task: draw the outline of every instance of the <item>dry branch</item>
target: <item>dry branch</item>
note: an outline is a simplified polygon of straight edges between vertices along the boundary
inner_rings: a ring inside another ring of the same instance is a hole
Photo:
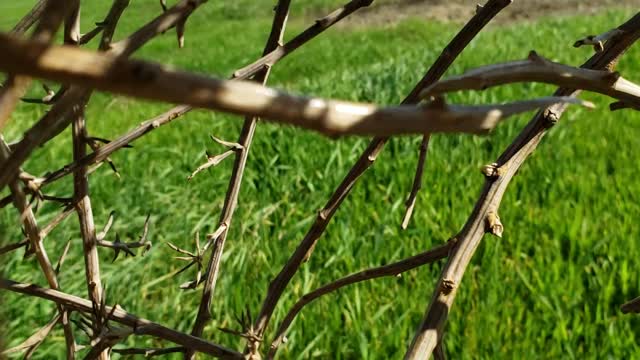
[[[248,82],[227,81],[168,70],[159,65],[147,62],[127,60],[71,47],[51,46],[0,35],[0,50],[8,56],[0,58],[0,70],[60,81],[141,98],[187,104],[198,107],[260,117],[315,130],[330,136],[351,134],[362,135],[391,135],[413,133],[453,132],[484,133],[496,126],[499,121],[508,116],[566,100],[555,98],[530,102],[526,101],[503,105],[461,106],[446,105],[439,101],[423,106],[403,106],[380,108],[374,105],[294,96]],[[68,68],[67,63],[78,64],[73,68]]]
[[[255,62],[244,67],[234,72],[234,78],[245,78],[251,74],[254,74],[266,67],[271,67],[277,62],[310,40],[349,15],[361,8],[369,6],[374,0],[353,0],[323,18],[317,19],[313,25],[297,36],[285,44],[277,46]]]
[[[49,112],[29,130],[25,133],[24,137],[15,147],[11,158],[0,165],[6,171],[0,174],[0,190],[8,183],[10,174],[14,173],[27,158],[35,148],[42,145],[62,132],[72,122],[72,114],[68,113],[75,106],[85,106],[92,92],[82,88],[72,87],[62,95]],[[183,0],[168,11],[154,19],[125,39],[111,46],[111,34],[108,30],[104,32],[101,42],[101,46],[109,46],[109,53],[115,56],[127,56],[134,52],[154,37],[175,26],[176,22],[192,13],[203,1]],[[128,2],[127,0],[115,0],[103,23],[114,30]]]
[[[279,326],[274,339],[271,344],[268,359],[274,358],[276,351],[285,338],[285,333],[297,315],[303,307],[322,296],[326,295],[346,286],[360,282],[387,276],[395,276],[418,267],[435,262],[446,257],[451,249],[455,244],[455,240],[451,240],[444,244],[422,253],[400,261],[387,265],[369,269],[350,275],[330,283],[302,296],[289,311]]]
[[[258,317],[255,322],[254,327],[259,337],[264,334],[275,309],[286,287],[304,261],[308,259],[331,219],[360,177],[375,161],[389,137],[375,137],[371,142],[336,189],[324,207],[318,214],[313,224],[294,252],[278,274],[270,283]],[[407,97],[403,100],[402,104],[416,104],[419,100],[418,93],[440,77],[477,34],[501,9],[510,4],[511,0],[490,0],[476,14],[455,37],[438,59]]]
[[[17,149],[13,157],[2,166],[8,169],[7,173],[13,173],[26,159],[35,148],[45,143],[65,129],[69,123],[65,110],[70,107],[70,104],[82,102],[80,98],[89,96],[86,92],[74,88],[75,94],[65,97],[61,104],[57,104],[43,119],[26,133],[24,138],[16,147]],[[130,54],[144,44],[142,40],[147,41],[173,27],[190,9],[185,6],[189,0],[184,0],[140,29],[130,36],[111,47],[108,53],[116,55]],[[146,127],[146,131],[140,132],[142,125],[120,139],[131,136],[128,143],[142,136],[147,132],[167,123],[176,118],[192,110],[190,105],[179,105],[159,116],[146,122],[152,127]],[[318,21],[283,46],[289,49],[288,54],[314,38],[346,16],[334,17],[328,16],[324,18],[332,18],[332,21],[321,21],[322,26],[318,26]],[[253,64],[262,64],[253,72],[244,72],[244,76],[232,76],[233,79],[247,79],[267,67],[268,58],[263,57]],[[121,13],[112,9],[119,9],[119,2],[114,2],[110,15],[103,23],[116,23]],[[0,189],[2,189],[7,181],[0,172]],[[198,1],[192,5],[197,7],[202,3]],[[116,151],[116,148],[110,147],[111,152]],[[105,157],[109,154],[105,147]],[[342,11],[337,9],[333,14]],[[271,67],[275,61],[270,61]],[[360,3],[358,0],[351,3]],[[348,3],[344,8],[350,7]]]
[[[78,216],[81,235],[82,239],[85,268],[85,276],[89,299],[95,304],[102,304],[104,298],[102,282],[101,283],[98,250],[98,243],[89,192],[89,184],[88,180],[87,167],[79,167],[74,173],[74,199],[73,204]],[[75,106],[73,112],[72,136],[73,144],[73,156],[74,160],[80,159],[86,156],[86,142],[87,134],[84,113],[84,109]],[[109,360],[109,355],[108,350],[99,353],[98,359],[103,360]]]
[[[205,326],[211,317],[210,307],[215,291],[215,287],[220,270],[220,265],[226,239],[238,201],[243,176],[258,118],[248,116],[245,120],[237,143],[228,143],[213,137],[213,140],[231,149],[227,152],[235,153],[235,161],[220,217],[218,229],[225,229],[210,239],[215,242],[207,267],[202,297],[192,332],[193,336],[201,336]],[[265,45],[263,53],[266,54],[281,46],[289,14],[290,0],[279,0],[275,10],[270,34]],[[268,66],[256,74],[253,81],[266,85],[272,66]],[[193,351],[186,351],[185,359],[194,359]],[[196,287],[200,279],[196,279]]]
[[[170,348],[140,348],[118,349],[112,349],[112,352],[117,353],[121,355],[141,355],[146,358],[150,358],[156,356],[165,355],[173,353],[182,353],[186,351],[186,348],[182,347],[172,347]]]
[[[53,38],[55,33],[62,23],[68,11],[77,5],[79,0],[66,1],[64,0],[48,0],[45,5],[41,13],[37,14],[38,10],[34,9],[39,21],[31,38],[45,43],[49,43]],[[31,82],[30,78],[21,76],[16,76],[16,74],[10,74],[8,80],[0,90],[0,132],[4,129],[11,113],[22,96],[23,96]],[[20,27],[12,32],[17,35],[21,31],[26,31],[27,27]]]
[[[600,93],[636,106],[640,105],[640,87],[622,77],[617,72],[601,71],[574,67],[550,61],[532,51],[529,55],[527,60],[517,61],[486,66],[469,71],[462,75],[449,78],[441,81],[425,89],[419,96],[424,97],[436,96],[448,92],[463,90],[483,90],[495,86],[513,83],[532,82],[539,82]]]
[[[119,307],[106,306],[105,311],[109,314],[109,320],[131,327],[135,335],[147,335],[170,341],[188,348],[211,355],[225,359],[243,359],[242,354],[207,341],[187,334],[182,333],[145,319],[136,316],[125,311]],[[24,284],[5,279],[0,279],[0,289],[8,290],[26,295],[33,296],[49,300],[73,310],[88,313],[93,313],[94,309],[94,305],[91,301],[50,289],[45,289],[32,284]]]
[[[535,149],[548,129],[556,123],[565,110],[565,106],[553,106],[537,114],[516,139],[503,153],[493,166],[496,170],[496,176],[487,177],[484,187],[474,209],[460,233],[456,237],[458,241],[452,252],[436,286],[433,296],[414,339],[405,356],[407,360],[428,358],[441,340],[444,326],[464,273],[484,235],[489,229],[487,223],[492,214],[497,215],[500,203],[509,183],[526,159]],[[612,70],[619,58],[640,36],[640,13],[620,27],[620,34],[610,39],[602,52],[596,54],[584,64],[583,68],[597,70]],[[554,95],[561,96],[577,95],[579,90],[561,87]]]

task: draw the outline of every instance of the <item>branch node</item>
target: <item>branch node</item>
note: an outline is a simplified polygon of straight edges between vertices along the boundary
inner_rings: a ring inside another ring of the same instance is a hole
[[[450,279],[443,279],[442,283],[441,284],[441,291],[444,295],[448,295],[455,289],[456,285],[455,281]]]
[[[497,212],[493,211],[487,214],[486,221],[486,231],[500,238],[501,238],[504,230],[503,224],[502,224]]]

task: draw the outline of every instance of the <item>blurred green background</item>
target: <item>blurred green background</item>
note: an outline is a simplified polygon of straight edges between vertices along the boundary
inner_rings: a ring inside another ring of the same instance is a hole
[[[514,179],[502,203],[501,217],[506,229],[503,239],[486,236],[465,276],[445,332],[445,349],[452,359],[503,358],[631,359],[640,357],[640,318],[621,314],[618,305],[640,294],[638,237],[640,205],[637,152],[640,141],[640,113],[630,111],[608,112],[609,98],[586,93],[581,97],[596,102],[598,109],[591,111],[572,107]],[[210,134],[235,142],[242,118],[198,110],[152,133],[112,156],[121,174],[120,180],[104,165],[90,179],[95,222],[100,229],[113,209],[118,217],[109,238],[136,239],[149,212],[153,249],[145,256],[111,261],[112,251],[100,248],[102,277],[106,283],[108,301],[138,315],[184,331],[191,329],[201,292],[179,290],[178,285],[194,278],[194,269],[173,277],[182,266],[166,242],[192,250],[195,231],[204,234],[215,230],[232,166],[230,159],[187,182],[186,178],[204,159],[205,150],[214,153],[224,150],[209,138]],[[346,274],[399,260],[444,242],[463,226],[484,183],[478,168],[493,161],[531,118],[531,113],[502,123],[490,136],[434,135],[414,217],[406,232],[399,229],[413,177],[421,138],[414,136],[393,138],[372,169],[365,174],[333,219],[309,263],[303,266],[288,288],[267,331],[267,341],[290,306],[306,292]],[[260,122],[248,162],[238,208],[229,234],[213,309],[214,319],[204,332],[207,339],[241,350],[244,340],[219,331],[217,327],[236,327],[233,319],[247,307],[256,315],[268,285],[307,231],[317,213],[369,141],[352,137],[334,140],[294,128]],[[363,21],[334,27],[275,66],[269,85],[298,93],[383,104],[398,104],[467,19],[452,23],[409,16],[400,22]],[[306,307],[288,332],[289,341],[280,351],[280,358],[365,359],[401,358],[409,344],[427,306],[442,262],[392,278],[380,279],[345,288]],[[135,57],[170,64],[176,67],[223,78],[259,57],[270,29],[273,0],[230,2],[210,1],[195,12],[187,24],[186,47],[179,50],[172,30],[145,46]],[[630,8],[613,8],[588,15],[545,16],[525,21],[499,21],[479,35],[449,70],[449,76],[485,64],[525,58],[530,49],[556,61],[578,65],[592,55],[592,48],[572,48],[574,40],[611,29],[635,14]],[[86,112],[91,135],[111,139],[172,106],[95,93]],[[55,310],[51,303],[4,292],[0,311],[5,317],[6,346],[17,345],[49,320]],[[72,249],[59,277],[63,291],[86,297],[81,241],[75,214],[46,238],[46,249],[55,260],[70,239]],[[464,92],[448,95],[449,102],[471,104],[494,103],[549,95],[555,87],[542,84],[519,84],[478,92]],[[71,135],[68,131],[35,152],[24,168],[37,176],[71,162]],[[5,278],[46,286],[35,259],[23,260],[23,250],[0,257]],[[287,40],[304,29],[314,18],[340,4],[335,0],[293,1]],[[126,11],[115,38],[122,38],[161,12],[158,1],[135,0]],[[4,137],[13,142],[45,112],[47,107],[22,103],[14,115]],[[0,242],[5,244],[22,240],[16,211],[9,206],[0,211]],[[0,2],[0,31],[9,30],[35,1]],[[64,337],[58,327],[33,357],[39,359],[64,357]],[[83,1],[83,32],[104,17],[110,1]],[[636,45],[621,61],[618,68],[630,81],[640,81],[640,48]],[[159,347],[171,344],[146,337],[131,337],[121,346]],[[46,189],[51,195],[70,196],[73,180],[69,177]],[[46,204],[37,215],[44,225],[61,210],[54,204]],[[33,86],[32,95],[42,94],[38,86]],[[78,342],[87,343],[78,330]]]

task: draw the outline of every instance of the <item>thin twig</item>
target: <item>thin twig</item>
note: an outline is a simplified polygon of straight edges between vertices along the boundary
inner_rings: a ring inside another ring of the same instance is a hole
[[[238,201],[243,176],[258,118],[250,116],[245,118],[237,143],[229,143],[214,139],[221,144],[231,148],[230,152],[235,153],[234,167],[229,182],[221,215],[219,221],[219,228],[225,227],[223,231],[211,240],[215,242],[212,248],[212,253],[207,265],[206,276],[201,300],[192,331],[192,335],[201,336],[206,324],[211,318],[210,309],[214,294],[220,267],[224,246]],[[267,54],[279,47],[282,43],[289,13],[289,9],[291,0],[279,0],[275,9],[270,34],[264,47],[263,54]],[[267,66],[257,73],[253,80],[258,83],[266,85],[272,66]],[[195,359],[194,352],[188,351],[185,355],[185,359],[190,360]],[[250,350],[253,354],[257,349],[252,348],[250,343]]]
[[[619,73],[615,72],[593,70],[574,67],[550,61],[532,51],[526,60],[490,65],[471,70],[462,75],[449,78],[436,83],[422,91],[420,97],[426,97],[437,96],[447,92],[462,90],[482,90],[500,85],[527,82],[539,82],[600,93],[635,106],[640,106],[640,86],[633,83],[621,77]]]
[[[86,281],[89,298],[95,304],[101,304],[103,301],[103,289],[100,277],[100,272],[96,233],[91,202],[89,194],[89,186],[87,172],[87,167],[80,167],[74,173],[74,206],[78,215],[81,236],[82,238]],[[86,156],[86,144],[85,139],[87,136],[85,119],[83,109],[76,108],[74,116],[72,133],[73,145],[73,156],[74,160],[80,159]],[[99,359],[109,360],[109,355],[108,350],[100,353]]]
[[[409,96],[413,98],[418,98],[421,91],[439,80],[457,57],[475,36],[480,31],[499,13],[505,8],[512,3],[512,0],[490,0],[483,6],[477,8],[476,14],[451,41],[443,50],[426,75],[420,82],[420,86],[416,86]],[[411,219],[415,206],[418,194],[422,186],[422,181],[429,143],[431,134],[424,134],[421,142],[416,170],[411,191],[405,203],[406,209],[401,228],[406,229]]]
[[[115,58],[111,56],[75,48],[53,46],[0,35],[0,49],[7,57],[0,57],[0,69],[15,73],[40,77],[146,99],[188,104],[197,107],[259,117],[318,131],[328,136],[347,135],[382,135],[387,136],[400,134],[445,132],[486,133],[496,126],[498,122],[509,116],[557,103],[577,101],[560,98],[547,98],[502,105],[453,106],[438,100],[423,106],[412,106],[408,105],[382,108],[374,105],[296,96],[274,90],[249,82],[222,80],[166,69],[154,63]],[[68,63],[91,64],[91,67],[79,66],[69,68]]]
[[[334,215],[357,181],[367,169],[371,167],[384,147],[388,137],[377,137],[372,140],[332,195],[324,207],[318,214],[313,224],[294,252],[275,278],[271,282],[254,326],[259,336],[263,335],[268,325],[277,304],[282,295],[285,288],[303,263],[310,257],[317,243]],[[489,0],[485,6],[474,16],[447,47],[449,49],[446,53],[447,61],[437,61],[417,84],[408,96],[403,100],[402,104],[416,104],[419,100],[418,95],[422,89],[432,83],[432,79],[437,80],[446,70],[455,59],[494,15],[511,2],[510,0]]]
[[[453,239],[444,244],[422,253],[391,264],[365,270],[342,278],[332,282],[302,296],[289,311],[279,326],[274,339],[271,344],[270,350],[268,358],[273,359],[278,348],[285,338],[286,331],[303,307],[317,299],[323,296],[336,291],[346,286],[365,281],[387,276],[395,276],[418,267],[435,262],[441,259],[446,258],[452,248],[455,244],[455,240]]]
[[[121,355],[141,355],[146,358],[150,358],[156,356],[165,355],[175,353],[184,353],[187,349],[184,347],[172,347],[168,348],[139,348],[117,349],[112,349],[112,352],[117,353]]]
[[[148,320],[136,316],[127,312],[121,308],[117,307],[106,306],[105,311],[110,314],[110,320],[123,324],[132,328],[135,335],[147,335],[170,341],[188,348],[211,355],[225,359],[244,359],[242,354],[207,341],[166,327]],[[39,287],[35,285],[15,282],[7,279],[0,279],[0,289],[8,290],[26,295],[33,296],[49,300],[62,305],[70,309],[86,313],[93,313],[94,309],[94,305],[91,301],[84,299],[58,291]]]

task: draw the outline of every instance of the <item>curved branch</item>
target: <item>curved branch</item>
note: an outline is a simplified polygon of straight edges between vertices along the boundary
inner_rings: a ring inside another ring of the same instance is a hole
[[[389,136],[397,134],[447,132],[485,133],[497,125],[500,120],[511,115],[556,103],[565,103],[568,99],[550,98],[504,105],[466,106],[447,106],[438,101],[422,107],[404,106],[381,108],[374,105],[296,96],[261,86],[250,82],[221,80],[188,73],[169,70],[157,64],[124,59],[71,47],[53,46],[0,35],[0,49],[6,56],[0,57],[0,70],[50,79],[141,98],[187,104],[198,107],[244,115],[255,116],[318,131],[329,136],[352,134]],[[73,68],[67,67],[69,63],[80,64]]]
[[[564,106],[554,106],[538,113],[509,147],[504,151],[495,164],[490,165],[485,168],[486,181],[478,201],[460,233],[456,236],[458,240],[442,272],[418,330],[405,356],[405,360],[414,360],[428,358],[442,338],[443,329],[464,273],[482,239],[486,233],[502,233],[502,225],[498,226],[498,209],[508,186],[513,177],[528,157],[536,148],[547,130],[556,123],[565,110]],[[582,67],[595,70],[611,70],[629,47],[640,38],[640,13],[618,28],[624,31],[618,36],[613,38],[606,44],[605,49],[588,60]],[[561,96],[575,96],[581,91],[569,88],[559,88],[554,95]]]
[[[272,342],[268,358],[273,359],[278,348],[283,341],[287,330],[297,315],[303,307],[324,295],[326,295],[346,286],[369,280],[387,276],[394,276],[421,266],[435,262],[446,257],[455,244],[455,238],[446,243],[422,253],[391,264],[365,270],[342,278],[328,284],[320,287],[313,291],[302,296],[290,310],[278,328],[275,338]]]
[[[500,85],[527,82],[540,82],[564,87],[590,91],[600,93],[630,104],[640,105],[640,86],[633,83],[621,77],[619,73],[602,70],[594,70],[574,67],[550,61],[532,51],[526,60],[503,63],[477,68],[462,75],[449,78],[441,81],[424,90],[420,95],[424,97],[439,95],[443,93],[461,90],[481,90]]]
[[[166,327],[146,319],[141,318],[129,313],[117,306],[113,307],[107,305],[104,312],[110,315],[108,319],[131,327],[136,335],[148,335],[167,340],[191,349],[225,359],[244,359],[243,355],[235,351],[199,338],[188,335]],[[0,279],[0,289],[8,290],[26,295],[33,296],[48,300],[64,306],[70,309],[86,313],[93,313],[94,307],[91,301],[55,290],[42,288],[32,284],[27,284],[15,282],[7,279]]]

